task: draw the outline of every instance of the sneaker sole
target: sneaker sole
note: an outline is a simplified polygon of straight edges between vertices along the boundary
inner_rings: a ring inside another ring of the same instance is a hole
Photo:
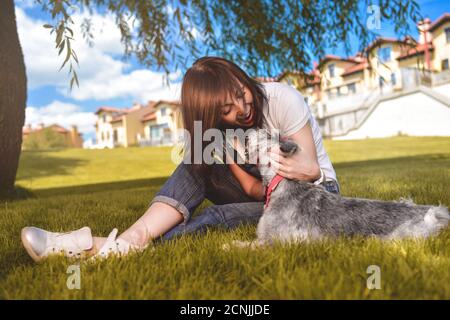
[[[26,227],[21,230],[21,240],[24,247],[31,258],[36,262],[40,262],[45,259],[45,257],[41,257],[37,255],[36,254],[29,243],[25,236],[25,232],[27,228]]]

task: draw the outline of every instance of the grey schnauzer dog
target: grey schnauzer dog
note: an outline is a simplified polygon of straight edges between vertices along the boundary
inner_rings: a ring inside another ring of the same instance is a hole
[[[450,218],[448,208],[442,206],[418,205],[409,200],[391,201],[385,201],[344,197],[326,191],[322,186],[307,182],[282,179],[270,195],[270,200],[257,226],[257,241],[251,245],[267,244],[276,241],[306,241],[342,235],[349,236],[373,236],[385,239],[395,239],[409,237],[417,238],[431,236],[447,225]],[[278,138],[268,139],[267,131],[263,130],[250,132],[247,150],[249,161],[258,162],[264,185],[268,185],[277,174],[269,164],[268,152],[270,148],[278,147],[288,156],[301,151],[298,145],[291,141],[279,141]],[[240,246],[248,245],[238,241],[233,244]]]

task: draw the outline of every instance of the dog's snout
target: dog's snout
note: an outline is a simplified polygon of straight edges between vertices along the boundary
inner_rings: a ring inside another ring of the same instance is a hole
[[[286,154],[291,155],[293,154],[298,150],[298,146],[295,142],[291,141],[284,141],[280,142],[280,150],[284,153],[288,153]]]

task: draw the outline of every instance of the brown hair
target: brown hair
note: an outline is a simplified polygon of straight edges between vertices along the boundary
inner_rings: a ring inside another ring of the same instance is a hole
[[[183,78],[181,93],[181,108],[184,127],[191,135],[191,146],[193,146],[194,132],[194,121],[202,121],[202,134],[208,129],[213,128],[224,129],[221,120],[221,110],[229,96],[236,97],[242,94],[242,85],[248,88],[253,97],[254,123],[254,127],[261,128],[264,122],[263,111],[264,104],[267,103],[267,98],[261,83],[250,77],[238,66],[234,63],[221,57],[210,57],[206,56],[198,59],[194,63],[186,72]],[[205,169],[205,165],[201,165],[202,169]],[[202,152],[205,146],[203,145]]]

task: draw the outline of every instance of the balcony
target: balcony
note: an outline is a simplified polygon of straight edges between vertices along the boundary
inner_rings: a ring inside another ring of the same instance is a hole
[[[171,136],[164,136],[166,137],[156,138],[144,138],[139,140],[138,142],[139,146],[143,147],[150,146],[170,146],[174,144],[173,140]]]

